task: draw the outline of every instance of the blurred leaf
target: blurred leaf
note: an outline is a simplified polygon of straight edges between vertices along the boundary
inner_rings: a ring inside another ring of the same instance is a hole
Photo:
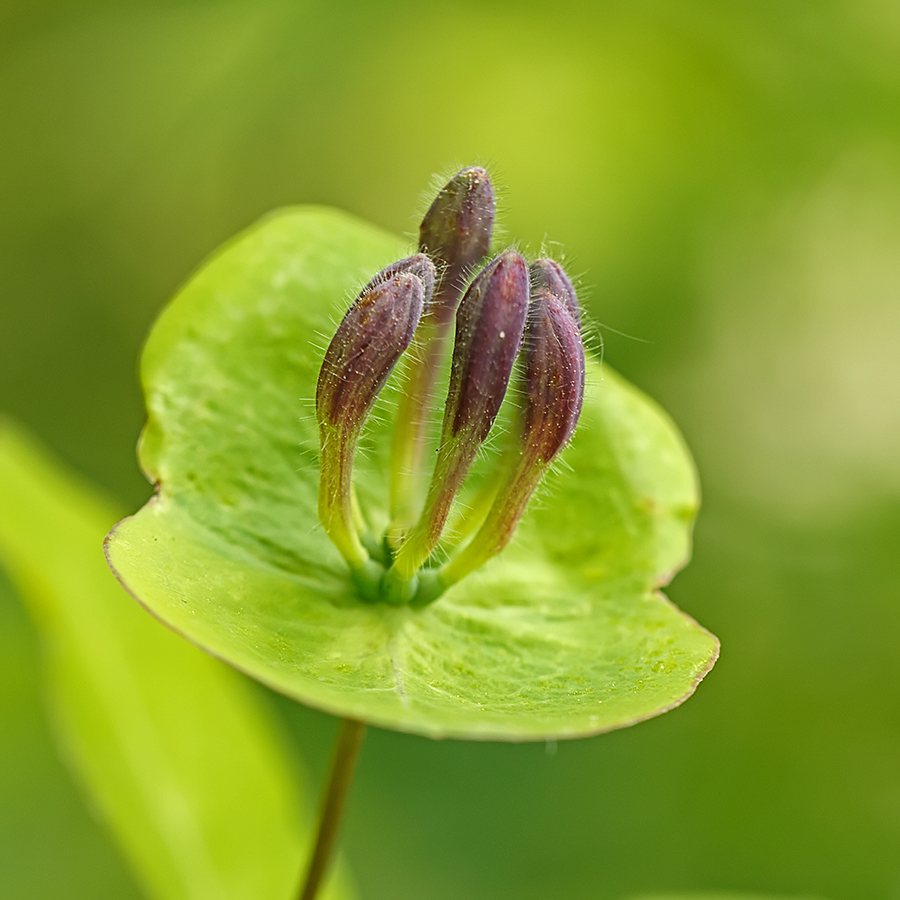
[[[62,762],[47,720],[39,640],[18,596],[0,564],[0,879],[4,900],[43,900],[64,897],[68,900],[139,900],[142,896],[134,878],[106,829],[91,813]]]
[[[0,559],[8,567],[38,625],[44,644],[54,718],[67,756],[113,830],[149,895],[155,898],[287,900],[296,888],[305,854],[305,833],[301,826],[301,796],[296,777],[271,722],[238,676],[156,623],[128,599],[104,566],[100,542],[117,512],[101,498],[59,467],[13,426],[0,422]],[[335,889],[329,897],[347,897]]]
[[[655,591],[685,562],[698,495],[692,463],[675,428],[656,406],[608,370],[592,365],[581,425],[541,504],[533,504],[507,552],[423,610],[360,603],[341,559],[317,523],[318,433],[312,405],[322,348],[359,281],[405,253],[402,241],[337,211],[300,209],[268,218],[213,257],[162,315],[147,345],[142,370],[150,417],[142,444],[142,464],[161,490],[141,512],[117,526],[107,546],[111,563],[127,587],[160,618],[218,656],[285,694],[331,712],[429,736],[516,740],[583,736],[634,723],[667,710],[687,698],[715,660],[718,641]],[[360,499],[376,533],[385,526],[390,416],[375,416],[356,470]]]

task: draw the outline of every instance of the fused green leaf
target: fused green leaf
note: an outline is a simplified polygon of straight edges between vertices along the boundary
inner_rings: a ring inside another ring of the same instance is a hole
[[[688,558],[691,526],[698,502],[695,472],[682,440],[664,412],[609,370],[589,361],[583,411],[576,434],[504,553],[421,610],[360,601],[344,562],[317,522],[318,436],[312,399],[322,358],[321,336],[330,334],[359,284],[409,250],[399,239],[337,211],[304,207],[271,216],[226,246],[205,265],[164,312],[149,339],[141,371],[150,417],[141,446],[142,465],[160,489],[150,504],[115,528],[107,543],[109,561],[127,588],[160,618],[201,646],[275,689],[313,706],[383,726],[438,737],[520,740],[582,736],[628,725],[672,708],[688,697],[716,658],[718,641],[657,591]],[[355,472],[358,499],[373,534],[383,533],[390,518],[387,510],[391,405],[396,400],[396,376],[389,381],[364,433]]]
[[[55,463],[19,430],[0,420],[0,562],[18,584],[44,643],[52,715],[67,759],[114,834],[148,896],[157,900],[289,900],[296,892],[311,840],[304,821],[306,797],[273,723],[241,678],[146,615],[123,591],[104,564],[101,540],[117,516],[115,508]],[[346,900],[351,894],[336,883],[324,895],[332,900]]]

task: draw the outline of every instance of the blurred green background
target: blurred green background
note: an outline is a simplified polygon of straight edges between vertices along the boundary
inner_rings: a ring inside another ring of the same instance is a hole
[[[722,660],[684,708],[630,730],[559,746],[444,743],[372,730],[368,738],[343,835],[363,900],[506,900],[615,898],[638,892],[699,889],[900,900],[900,25],[900,7],[892,0],[652,0],[568,2],[148,2],[3,0],[0,15],[0,409],[22,420],[73,465],[134,508],[150,493],[133,459],[143,412],[134,370],[138,351],[155,313],[206,254],[273,206],[310,202],[337,205],[393,230],[413,233],[433,176],[476,161],[488,165],[501,186],[504,231],[532,251],[551,241],[577,274],[607,361],[663,403],[681,426],[697,458],[705,494],[692,565],[670,586],[671,598],[722,638]],[[128,898],[137,888],[56,756],[41,708],[38,641],[11,586],[0,580],[0,897]],[[315,774],[324,770],[335,723],[269,694]]]

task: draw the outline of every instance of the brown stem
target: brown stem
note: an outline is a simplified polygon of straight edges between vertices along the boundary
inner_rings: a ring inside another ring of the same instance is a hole
[[[334,749],[328,783],[321,811],[317,838],[303,887],[299,896],[301,900],[314,900],[326,873],[335,842],[346,798],[352,780],[359,749],[367,727],[363,723],[350,719],[342,719]]]

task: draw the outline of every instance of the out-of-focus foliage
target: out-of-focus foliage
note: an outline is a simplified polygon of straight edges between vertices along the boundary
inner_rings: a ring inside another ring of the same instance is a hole
[[[397,232],[415,228],[407,213],[432,172],[485,161],[507,186],[506,226],[533,247],[560,240],[612,364],[660,400],[681,425],[700,465],[705,504],[695,533],[695,562],[671,585],[671,597],[723,639],[722,659],[690,705],[636,729],[554,748],[441,744],[377,731],[368,739],[346,825],[346,842],[365,898],[590,898],[673,890],[723,889],[881,900],[900,897],[900,671],[896,668],[900,526],[900,350],[900,13],[890,0],[441,3],[107,2],[42,3],[8,0],[0,10],[0,407],[24,419],[79,468],[134,507],[148,495],[132,456],[143,415],[134,372],[139,345],[156,311],[205,254],[273,206],[305,201],[338,205]],[[48,883],[57,865],[68,897],[94,897],[123,878],[54,768],[25,684],[16,716],[27,728],[0,726],[0,750],[48,767],[47,787],[0,772],[0,786],[13,799],[33,784],[35,817],[20,815],[24,800],[1,804],[3,884]],[[314,766],[323,767],[331,729],[323,717],[283,704]],[[27,662],[34,646],[9,593],[3,595],[4,647]],[[49,811],[56,800],[71,827],[54,829]]]
[[[0,419],[0,562],[19,586],[42,637],[49,705],[63,751],[120,845],[148,897],[158,900],[212,900],[287,897],[296,889],[311,842],[296,776],[277,730],[250,688],[234,672],[174,635],[133,603],[113,578],[97,550],[108,527],[117,516],[114,507],[59,468],[26,437]]]

